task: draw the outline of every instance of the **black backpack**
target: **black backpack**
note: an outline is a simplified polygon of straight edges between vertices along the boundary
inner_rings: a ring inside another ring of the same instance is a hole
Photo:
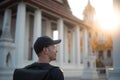
[[[37,69],[39,68],[33,69],[29,69],[23,68],[15,69],[13,76],[13,80],[48,80],[50,73],[49,74],[50,70],[54,69],[52,68],[57,68],[53,66],[51,67],[50,67],[46,69]]]

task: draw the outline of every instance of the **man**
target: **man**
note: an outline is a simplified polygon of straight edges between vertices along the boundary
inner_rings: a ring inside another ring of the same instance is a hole
[[[32,64],[25,67],[25,68],[29,69],[30,68],[34,68],[43,69],[48,68],[52,66],[54,66],[49,64],[49,63],[54,60],[56,60],[56,55],[57,51],[56,44],[60,43],[62,41],[60,40],[53,40],[49,37],[47,36],[43,36],[41,37],[37,37],[39,38],[35,41],[34,45],[34,49],[38,57],[38,62],[36,62]],[[49,74],[50,73],[49,79],[47,80],[64,80],[64,77],[62,71],[58,68],[60,67],[55,67],[57,68],[52,68],[54,69],[50,70]]]

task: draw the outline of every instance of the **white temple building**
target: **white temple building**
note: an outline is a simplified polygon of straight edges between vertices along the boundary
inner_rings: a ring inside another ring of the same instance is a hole
[[[36,61],[37,57],[33,49],[33,45],[36,38],[43,35],[47,35],[53,38],[56,33],[58,38],[62,39],[62,41],[60,45],[59,44],[57,59],[56,61],[51,63],[52,64],[60,66],[63,70],[65,77],[71,77],[80,76],[82,73],[83,64],[87,64],[86,63],[82,63],[81,60],[83,56],[87,56],[88,52],[88,35],[87,30],[90,26],[85,25],[82,21],[73,16],[70,10],[67,0],[36,0],[38,1],[30,0],[16,0],[18,1],[12,0],[2,0],[0,3],[0,33],[1,31],[0,38],[0,80],[12,80],[12,77],[14,69],[23,67],[26,65]],[[82,39],[84,39],[82,43],[83,44],[83,48],[81,48],[85,50],[81,50],[80,41]],[[81,34],[85,37],[84,38],[80,38]]]
[[[90,75],[86,78],[90,78],[94,79],[98,78],[98,77],[96,69],[96,59],[94,54],[94,50],[92,48],[91,43],[91,39],[90,35],[94,35],[94,33],[90,33],[94,31],[92,27],[91,20],[93,19],[93,15],[85,13],[84,14],[85,19],[83,21],[73,16],[71,11],[67,0],[1,0],[0,3],[0,80],[12,80],[13,72],[15,68],[21,68],[36,61],[37,61],[37,57],[33,49],[33,45],[38,36],[47,35],[54,39],[60,38],[62,41],[58,46],[57,60],[53,62],[51,62],[51,64],[60,66],[63,71],[65,78],[75,77],[84,78],[84,75]],[[91,6],[89,2],[88,1],[88,6]],[[89,71],[87,73],[87,70],[91,70]]]

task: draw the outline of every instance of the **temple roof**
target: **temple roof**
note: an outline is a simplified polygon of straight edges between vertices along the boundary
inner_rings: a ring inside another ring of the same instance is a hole
[[[59,15],[64,18],[66,18],[77,23],[79,23],[79,24],[87,27],[88,26],[84,24],[82,20],[79,19],[73,15],[72,14],[72,13],[68,4],[67,0],[63,0],[63,3],[58,2],[60,1],[54,0],[2,0],[0,3],[0,13],[4,11],[6,8],[11,7],[11,6],[15,7],[17,7],[13,5],[17,5],[19,1],[20,3],[21,1],[24,2],[34,5],[40,8],[40,9],[44,9],[53,13]]]

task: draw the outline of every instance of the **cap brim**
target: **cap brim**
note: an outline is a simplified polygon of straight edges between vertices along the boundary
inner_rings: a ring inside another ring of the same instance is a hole
[[[58,44],[62,41],[60,39],[58,40],[54,40],[54,44]]]

